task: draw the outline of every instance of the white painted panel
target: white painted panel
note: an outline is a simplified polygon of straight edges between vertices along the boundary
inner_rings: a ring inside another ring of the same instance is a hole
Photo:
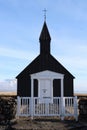
[[[44,80],[45,79],[41,79],[40,82],[40,97],[51,97],[51,81],[46,79]]]
[[[51,94],[51,87],[52,89],[51,84],[51,80],[47,79],[41,79],[40,82],[40,87],[39,88],[40,90],[38,91],[40,91],[39,95],[40,93],[39,97],[40,97],[42,101],[40,102],[51,102],[52,99]]]
[[[44,96],[47,97],[51,97],[51,80],[45,80],[45,87],[46,91]]]

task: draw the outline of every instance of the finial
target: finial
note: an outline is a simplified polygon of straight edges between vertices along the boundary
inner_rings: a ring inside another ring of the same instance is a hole
[[[46,21],[46,14],[47,10],[46,9],[42,10],[44,11],[44,21]]]

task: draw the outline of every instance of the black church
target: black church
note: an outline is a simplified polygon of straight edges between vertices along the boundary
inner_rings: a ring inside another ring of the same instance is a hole
[[[50,46],[51,38],[47,25],[47,24],[45,20],[44,22],[41,33],[39,38],[40,46],[40,54],[26,67],[25,68],[21,73],[17,75],[17,96],[24,97],[38,97],[42,98],[63,97],[72,97],[74,94],[74,88],[73,84],[74,76],[58,61],[53,57],[50,51]]]

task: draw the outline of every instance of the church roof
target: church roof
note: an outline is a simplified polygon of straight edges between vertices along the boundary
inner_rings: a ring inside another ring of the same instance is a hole
[[[50,42],[51,39],[49,31],[47,27],[46,21],[45,20],[43,26],[39,39],[40,41],[47,40],[49,40]]]
[[[66,75],[70,77],[75,78],[63,65],[59,62],[50,54],[48,55],[43,55],[45,56],[41,55],[37,56],[23,71],[19,74],[16,78],[20,77],[22,74],[27,73],[29,74],[27,75],[31,74],[43,71],[48,70],[59,73]]]

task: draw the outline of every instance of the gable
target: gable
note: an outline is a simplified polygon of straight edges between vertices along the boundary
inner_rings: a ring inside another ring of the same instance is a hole
[[[43,71],[47,70],[51,70],[50,71],[62,74],[69,76],[67,77],[71,76],[69,77],[74,78],[74,76],[61,64],[51,55],[50,54],[48,55],[41,55],[37,56],[25,69],[15,78],[19,78],[23,73],[23,75],[28,74],[29,75]]]
[[[47,78],[60,79],[64,77],[64,74],[54,72],[47,70],[46,71],[42,71],[37,73],[31,74],[31,77],[36,78],[40,78],[38,79],[44,78],[49,79]]]

